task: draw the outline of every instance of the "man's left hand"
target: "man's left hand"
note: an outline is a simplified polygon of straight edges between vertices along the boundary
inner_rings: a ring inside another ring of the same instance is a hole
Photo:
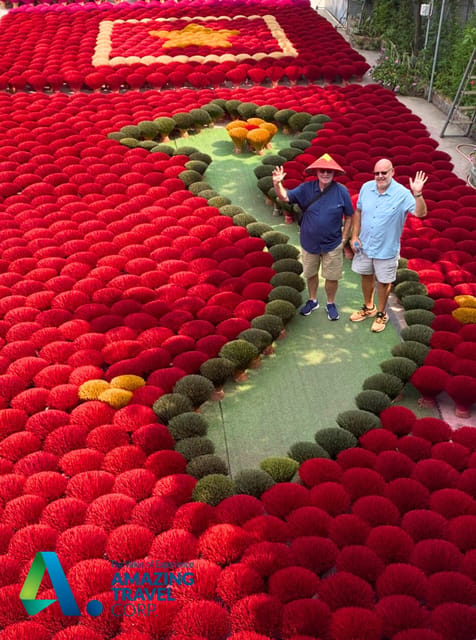
[[[421,194],[424,186],[428,178],[424,171],[417,171],[414,179],[409,179],[410,188],[413,194]]]

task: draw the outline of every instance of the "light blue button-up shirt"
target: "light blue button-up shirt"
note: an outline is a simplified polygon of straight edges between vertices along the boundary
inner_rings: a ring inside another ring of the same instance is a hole
[[[401,184],[392,179],[391,183],[384,193],[379,193],[374,180],[365,183],[360,190],[356,208],[361,211],[361,230],[359,235],[363,251],[368,257],[380,259],[389,259],[399,255],[400,247],[400,239],[407,214],[410,213],[414,215],[416,206],[415,199],[411,192]]]

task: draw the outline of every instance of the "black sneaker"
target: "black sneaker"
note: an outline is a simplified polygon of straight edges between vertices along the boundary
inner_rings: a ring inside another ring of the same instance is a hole
[[[326,306],[328,318],[329,320],[334,321],[338,320],[340,316],[339,315],[336,305],[333,303],[328,303]]]
[[[319,308],[319,303],[316,299],[316,301],[309,299],[306,303],[300,310],[300,314],[304,316],[308,316],[309,315],[315,310]]]

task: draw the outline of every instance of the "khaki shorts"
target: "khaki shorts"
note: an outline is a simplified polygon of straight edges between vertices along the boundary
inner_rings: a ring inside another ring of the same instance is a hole
[[[327,280],[338,280],[342,278],[343,262],[343,243],[341,243],[334,249],[327,253],[316,254],[310,253],[301,248],[303,269],[303,277],[308,279],[318,274],[322,262],[322,277]]]
[[[370,275],[375,274],[376,280],[382,284],[389,284],[395,282],[399,257],[384,259],[369,258],[365,253],[361,252],[354,255],[352,262],[352,271],[361,275]]]

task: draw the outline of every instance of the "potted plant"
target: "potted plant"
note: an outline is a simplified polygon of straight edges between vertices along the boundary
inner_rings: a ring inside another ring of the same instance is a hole
[[[226,358],[234,363],[234,377],[235,381],[243,381],[247,379],[246,369],[248,368],[254,359],[258,358],[259,352],[257,348],[246,340],[236,339],[229,342],[222,347],[218,356]]]

